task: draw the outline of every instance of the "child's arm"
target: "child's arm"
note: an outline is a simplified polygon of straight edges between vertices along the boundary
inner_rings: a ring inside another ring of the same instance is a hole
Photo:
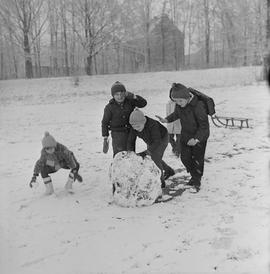
[[[44,158],[41,154],[41,156],[39,160],[38,159],[34,167],[33,175],[29,184],[29,185],[32,189],[33,186],[33,183],[36,183],[36,176],[37,178],[39,174],[44,163]]]
[[[102,120],[102,136],[104,137],[108,137],[109,135],[109,128],[110,122],[112,118],[112,114],[109,108],[109,106],[106,106],[104,110],[104,112]]]
[[[75,169],[77,166],[75,158],[73,152],[68,149],[68,148],[63,145],[59,143],[58,144],[58,145],[60,149],[60,151],[62,151],[64,155],[65,160],[67,164],[71,169]]]
[[[127,97],[130,101],[131,100],[135,107],[142,108],[146,106],[147,104],[147,102],[142,96],[136,95],[130,92],[126,92],[126,99]]]

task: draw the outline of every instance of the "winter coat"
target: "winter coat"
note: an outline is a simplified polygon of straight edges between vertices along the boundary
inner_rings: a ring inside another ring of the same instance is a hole
[[[147,102],[144,98],[138,95],[136,95],[136,99],[133,98],[134,95],[131,92],[130,96],[126,97],[123,103],[118,103],[114,100],[116,99],[111,99],[104,109],[104,113],[102,121],[102,137],[109,136],[109,130],[114,131],[126,131],[130,130],[129,117],[131,113],[134,109],[136,107],[141,108],[146,106]]]
[[[173,113],[166,117],[168,122],[173,122],[179,118],[181,123],[182,128],[181,133],[181,142],[187,143],[191,138],[197,139],[201,142],[207,141],[210,133],[209,129],[209,125],[208,116],[205,107],[204,103],[198,99],[198,98],[195,94],[191,100],[183,109],[177,104]]]
[[[57,170],[61,168],[62,167],[67,166],[71,169],[76,168],[77,165],[76,160],[72,152],[69,150],[63,145],[59,143],[57,143],[55,150],[56,151],[52,154],[47,153],[45,149],[44,148],[41,150],[41,154],[40,158],[36,163],[34,169],[34,174],[38,175],[45,166],[48,166],[53,167]]]
[[[167,124],[167,129],[169,134],[180,134],[181,132],[181,124],[179,119],[178,119],[175,121]],[[171,100],[170,99],[166,105],[166,114],[167,116],[174,112],[176,104],[176,103]]]
[[[133,146],[134,143],[137,137],[141,138],[147,145],[147,149],[150,155],[157,149],[162,142],[162,139],[168,134],[167,130],[162,124],[157,121],[146,116],[146,122],[144,126],[144,128],[141,132],[137,131],[132,128],[131,128],[128,139],[127,144],[127,150],[132,150]]]

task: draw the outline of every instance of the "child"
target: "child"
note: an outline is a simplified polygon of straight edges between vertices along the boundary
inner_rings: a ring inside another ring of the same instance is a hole
[[[179,119],[176,120],[176,121],[167,124],[167,128],[169,135],[169,143],[171,144],[172,148],[172,152],[178,157],[180,156],[181,148],[180,138],[181,130],[181,124]],[[166,112],[167,116],[174,112],[176,104],[175,102],[174,102],[170,99],[166,105]]]
[[[143,112],[136,108],[130,115],[129,121],[132,127],[129,136],[127,144],[127,150],[131,150],[135,141],[137,137],[141,138],[147,145],[147,150],[142,152],[138,154],[144,158],[146,155],[150,155],[151,158],[157,166],[161,171],[161,188],[165,188],[165,180],[171,176],[175,174],[174,170],[169,166],[162,160],[164,152],[168,144],[168,133],[166,128],[161,124],[157,121],[146,116],[144,116]]]
[[[170,123],[180,118],[182,128],[181,133],[181,160],[187,170],[191,175],[191,179],[187,185],[191,187],[190,192],[197,193],[200,189],[201,183],[201,179],[203,175],[204,167],[204,158],[207,142],[209,135],[209,125],[208,116],[203,102],[199,100],[197,96],[189,92],[188,88],[181,84],[173,84],[173,85],[170,91],[170,97],[176,104],[175,111],[164,119],[163,117],[155,116],[163,123]]]
[[[47,132],[46,131],[42,141],[42,147],[40,159],[36,163],[34,169],[33,176],[29,185],[31,188],[33,184],[36,183],[36,178],[40,173],[46,188],[45,195],[51,195],[54,191],[51,177],[48,175],[55,172],[62,168],[66,169],[70,169],[69,176],[65,187],[68,192],[72,192],[72,185],[75,180],[82,182],[82,178],[78,172],[80,166],[75,157],[74,154],[63,145],[55,141],[54,137]]]
[[[105,107],[102,122],[102,135],[104,139],[103,144],[103,151],[105,154],[108,150],[108,141],[109,131],[111,131],[112,142],[113,152],[114,157],[118,152],[127,150],[127,140],[130,129],[129,118],[131,112],[137,107],[141,108],[146,106],[147,102],[143,97],[134,94],[130,92],[127,92],[125,86],[118,81],[112,85],[111,89],[111,93],[112,97],[113,97]],[[132,150],[135,151],[135,144]]]

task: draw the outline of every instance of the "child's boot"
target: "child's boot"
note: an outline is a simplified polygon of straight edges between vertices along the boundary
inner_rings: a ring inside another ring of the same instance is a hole
[[[45,186],[46,190],[45,191],[45,195],[50,195],[54,193],[54,190],[52,182],[50,177],[47,177],[43,179]]]
[[[68,179],[65,185],[65,188],[68,192],[73,193],[72,185],[74,181],[74,174],[71,172],[70,171]]]

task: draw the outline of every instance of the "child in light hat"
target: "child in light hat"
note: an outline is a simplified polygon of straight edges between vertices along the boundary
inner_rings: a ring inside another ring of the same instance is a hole
[[[137,137],[141,138],[147,145],[147,150],[137,154],[144,158],[147,155],[149,155],[156,165],[160,168],[161,172],[161,187],[165,189],[165,180],[171,176],[175,174],[174,170],[169,166],[162,160],[164,152],[168,144],[168,133],[166,128],[159,122],[144,115],[143,112],[138,109],[136,109],[130,114],[129,121],[132,127],[128,139],[127,150],[132,150],[134,143]]]
[[[53,136],[48,133],[50,132],[46,132],[42,140],[42,147],[40,159],[36,163],[34,169],[33,176],[29,185],[32,189],[33,184],[36,183],[36,178],[40,173],[46,188],[45,194],[48,195],[53,194],[54,190],[51,177],[48,175],[55,172],[62,168],[67,169],[71,169],[65,187],[68,192],[72,192],[72,185],[75,180],[82,182],[82,178],[78,172],[80,166],[75,157],[74,154],[63,145],[57,142],[56,141]]]

